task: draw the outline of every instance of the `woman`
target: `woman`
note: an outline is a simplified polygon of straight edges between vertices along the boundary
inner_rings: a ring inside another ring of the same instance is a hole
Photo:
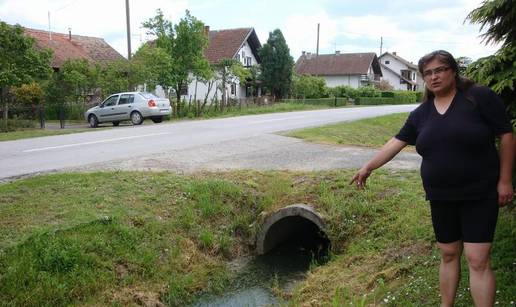
[[[413,111],[398,134],[384,145],[378,153],[353,176],[351,183],[355,182],[358,188],[363,188],[371,172],[388,162],[408,144],[415,145],[418,153],[422,156],[421,175],[427,198],[430,202],[433,227],[441,254],[439,277],[442,306],[453,306],[460,276],[460,260],[463,249],[468,262],[471,293],[476,306],[493,306],[495,292],[495,281],[493,272],[490,267],[490,253],[499,207],[511,202],[514,194],[511,180],[514,155],[512,127],[500,99],[489,88],[478,86],[458,75],[458,64],[449,52],[439,50],[431,53],[420,59],[418,66],[426,84],[426,101]],[[500,149],[498,154],[495,145],[495,137],[500,137]]]

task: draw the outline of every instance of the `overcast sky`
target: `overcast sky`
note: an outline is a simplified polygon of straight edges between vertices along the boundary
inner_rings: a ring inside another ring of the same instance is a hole
[[[316,52],[317,24],[320,23],[320,54],[334,53],[337,49],[343,53],[354,52],[371,52],[380,53],[380,40],[383,36],[383,51],[396,52],[405,59],[415,62],[426,53],[438,49],[446,49],[456,56],[467,56],[475,59],[495,53],[497,46],[484,46],[479,37],[479,26],[463,22],[470,11],[480,5],[481,0],[452,0],[446,1],[424,0],[364,0],[360,1],[354,0],[259,0],[251,1],[217,0],[130,0],[132,41],[133,53],[144,42],[150,38],[141,27],[142,22],[156,15],[156,9],[161,8],[165,16],[175,24],[183,17],[186,10],[209,26],[213,30],[246,27],[254,27],[262,44],[266,43],[269,32],[277,28],[283,32],[295,61],[303,51]],[[25,27],[47,30],[49,26],[53,32],[67,33],[70,27],[73,34],[102,37],[120,53],[127,57],[125,7],[125,0],[0,0],[0,20],[12,24],[17,23]]]

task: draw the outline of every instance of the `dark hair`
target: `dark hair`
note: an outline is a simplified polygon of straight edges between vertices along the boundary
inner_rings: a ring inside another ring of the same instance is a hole
[[[418,69],[421,74],[423,74],[424,67],[432,60],[437,59],[452,69],[455,74],[456,88],[464,93],[468,91],[476,83],[466,78],[460,76],[458,64],[452,54],[444,50],[436,50],[424,56],[419,60],[418,65]],[[435,97],[434,93],[429,90],[425,86],[425,93],[423,101],[426,101]]]

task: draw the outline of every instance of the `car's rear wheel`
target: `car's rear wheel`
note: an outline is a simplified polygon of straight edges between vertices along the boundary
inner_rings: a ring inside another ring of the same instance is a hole
[[[88,121],[91,128],[94,128],[98,127],[98,120],[96,116],[92,114],[88,117]]]
[[[141,114],[137,111],[135,111],[131,113],[130,118],[133,125],[138,125],[142,124],[143,120],[143,118]]]
[[[120,122],[119,121],[116,121],[112,122],[113,126],[119,126]]]
[[[158,116],[156,117],[152,117],[151,120],[155,123],[161,123],[163,119],[163,118],[162,116]]]

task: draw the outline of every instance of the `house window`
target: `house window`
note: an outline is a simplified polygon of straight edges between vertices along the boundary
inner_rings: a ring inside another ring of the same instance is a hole
[[[240,62],[240,54],[236,54],[235,58],[236,60],[236,61]]]
[[[390,64],[390,62],[391,61],[387,60],[385,62],[386,65]]]
[[[246,63],[245,63],[247,67],[250,67],[252,63],[252,58],[250,57],[246,57]]]
[[[231,95],[235,95],[236,91],[236,85],[237,84],[233,83],[231,85]]]
[[[188,85],[186,84],[185,85],[181,85],[183,86],[180,88],[180,95],[188,95]]]
[[[246,54],[245,56],[245,51],[242,51],[242,59],[244,62],[245,65]]]

